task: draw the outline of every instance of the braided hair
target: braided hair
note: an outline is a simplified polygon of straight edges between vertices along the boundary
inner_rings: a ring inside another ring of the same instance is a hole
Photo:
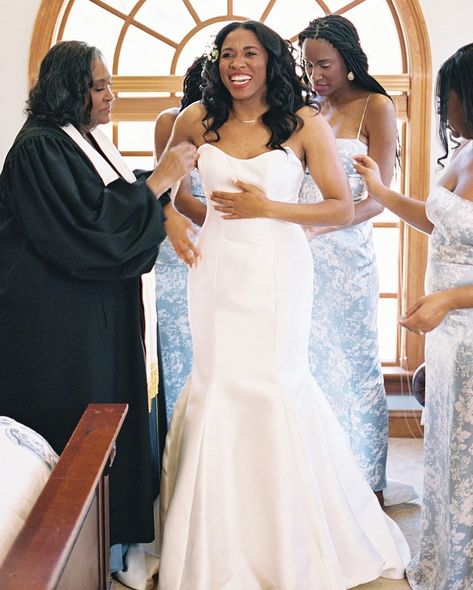
[[[438,103],[439,126],[438,131],[440,141],[445,153],[437,159],[438,164],[443,168],[444,166],[443,162],[448,156],[449,152],[448,133],[448,119],[447,115],[448,111],[449,92],[453,90],[457,93],[462,103],[466,120],[470,129],[473,133],[473,43],[470,43],[457,50],[451,57],[447,59],[438,72],[436,86],[436,95]],[[459,142],[455,142],[458,146]]]
[[[332,14],[312,20],[306,28],[298,34],[298,44],[302,48],[303,42],[307,39],[323,39],[332,45],[340,54],[348,71],[354,73],[354,79],[352,83],[370,92],[382,94],[388,96],[387,92],[381,84],[372,76],[368,72],[368,60],[366,55],[361,46],[358,33],[353,23],[344,17],[339,15]]]
[[[206,114],[202,122],[206,130],[204,136],[207,141],[218,141],[220,137],[218,130],[228,119],[233,100],[230,93],[222,82],[219,71],[219,63],[221,48],[227,36],[233,31],[240,28],[252,31],[267,52],[266,80],[267,84],[266,97],[268,109],[262,116],[263,123],[270,130],[270,138],[266,147],[273,149],[283,149],[282,145],[295,131],[303,126],[303,120],[296,113],[303,105],[312,105],[312,100],[307,87],[297,72],[293,47],[289,42],[284,40],[274,31],[261,22],[248,20],[243,22],[237,21],[230,23],[220,30],[215,39],[212,53],[216,55],[216,59],[207,59],[203,69],[203,94],[202,101]]]

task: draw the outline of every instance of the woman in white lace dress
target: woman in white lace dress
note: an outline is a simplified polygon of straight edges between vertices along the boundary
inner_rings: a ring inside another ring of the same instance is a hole
[[[400,324],[419,334],[426,334],[426,397],[424,497],[420,551],[408,567],[408,579],[414,590],[471,590],[473,584],[473,261],[473,43],[461,48],[443,64],[438,74],[437,87],[440,120],[439,133],[445,152],[439,163],[449,155],[447,128],[453,138],[464,138],[462,144],[457,142],[452,160],[426,202],[415,200],[389,190],[382,183],[375,161],[364,155],[356,156],[356,168],[364,177],[370,194],[415,228],[430,235],[428,265],[425,284],[427,294],[411,305]]]

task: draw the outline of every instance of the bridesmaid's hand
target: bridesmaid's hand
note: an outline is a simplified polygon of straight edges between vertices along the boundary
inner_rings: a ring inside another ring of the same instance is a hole
[[[235,186],[241,189],[241,192],[230,192],[216,191],[212,192],[211,199],[216,205],[214,206],[215,210],[223,213],[222,219],[240,219],[270,217],[271,203],[273,202],[256,186],[242,182],[238,180],[234,180]]]
[[[399,324],[409,330],[421,335],[434,329],[442,322],[447,313],[451,310],[450,299],[448,291],[440,291],[424,296],[414,303],[399,320]]]
[[[367,188],[368,194],[378,200],[376,196],[386,188],[382,181],[380,170],[378,164],[369,156],[362,154],[353,155],[354,167],[357,172],[362,175]]]
[[[176,211],[170,202],[164,207],[164,212],[166,217],[165,226],[166,233],[179,259],[191,267],[196,266],[200,256],[200,252],[193,242],[190,236],[195,235],[195,230],[190,220]]]

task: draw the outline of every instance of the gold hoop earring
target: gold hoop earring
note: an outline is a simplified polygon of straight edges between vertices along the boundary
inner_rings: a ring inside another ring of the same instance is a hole
[[[355,76],[353,72],[351,71],[349,71],[347,75],[347,79],[350,81],[353,81],[355,78]]]

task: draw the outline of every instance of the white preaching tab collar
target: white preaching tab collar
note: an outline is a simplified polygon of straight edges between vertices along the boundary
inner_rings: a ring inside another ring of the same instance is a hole
[[[105,185],[119,178],[118,174],[105,158],[93,147],[73,125],[69,124],[61,128],[82,150],[88,157],[94,166],[97,172],[102,179]],[[124,179],[131,183],[136,182],[136,177],[124,160],[117,148],[99,128],[96,128],[90,132],[100,148],[111,163]]]

